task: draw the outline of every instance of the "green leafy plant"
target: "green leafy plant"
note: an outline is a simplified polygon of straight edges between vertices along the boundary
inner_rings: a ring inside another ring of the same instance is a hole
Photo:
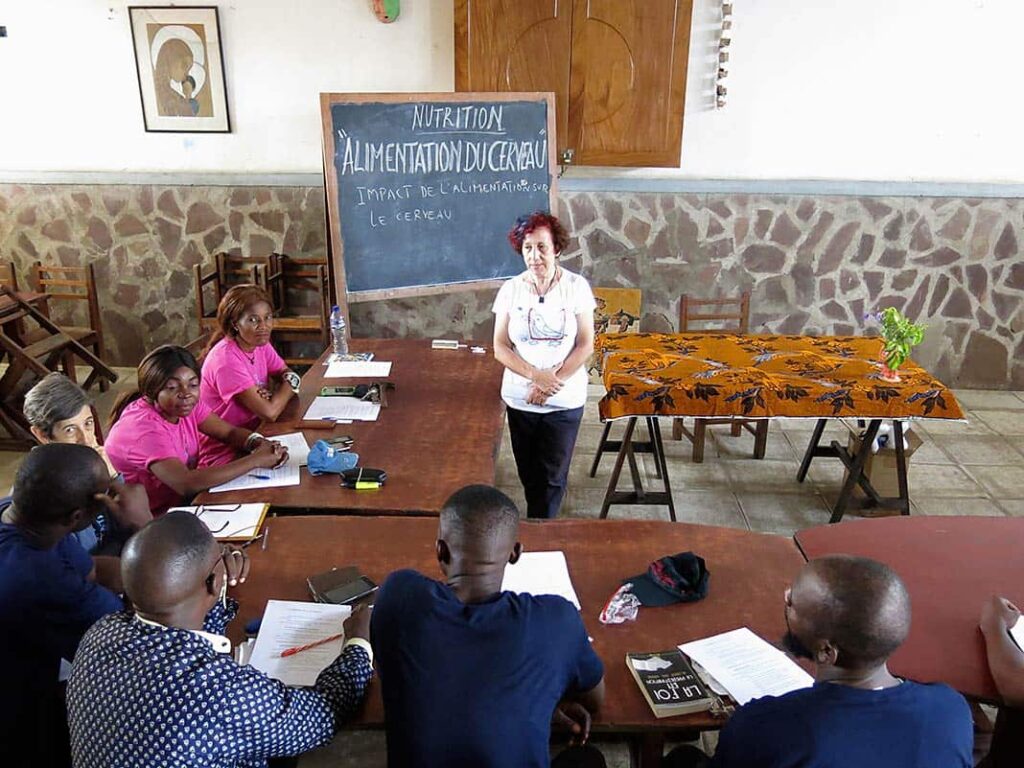
[[[894,307],[887,307],[877,314],[876,318],[881,325],[881,335],[884,341],[883,349],[886,360],[886,364],[890,370],[895,371],[909,358],[912,348],[922,342],[924,337],[924,325],[913,323]]]

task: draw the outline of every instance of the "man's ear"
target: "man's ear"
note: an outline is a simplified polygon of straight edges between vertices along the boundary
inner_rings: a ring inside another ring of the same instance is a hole
[[[40,444],[46,444],[52,442],[52,439],[45,433],[41,429],[36,426],[31,426],[30,430],[32,434]]]
[[[815,652],[815,662],[821,666],[837,666],[838,661],[839,649],[830,641],[824,640],[819,643]]]
[[[521,542],[517,541],[513,547],[508,560],[508,564],[515,564],[519,560],[522,553],[522,546]]]
[[[443,566],[448,565],[451,561],[451,553],[447,542],[442,539],[436,539],[436,553],[437,561]]]

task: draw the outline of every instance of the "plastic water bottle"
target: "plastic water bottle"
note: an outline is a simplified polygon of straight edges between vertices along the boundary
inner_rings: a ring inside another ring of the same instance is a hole
[[[339,306],[333,305],[329,320],[332,344],[332,352],[336,355],[347,355],[349,351],[348,346],[346,323]]]

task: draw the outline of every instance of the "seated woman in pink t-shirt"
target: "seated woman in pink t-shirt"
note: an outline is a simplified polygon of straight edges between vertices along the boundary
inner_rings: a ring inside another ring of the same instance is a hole
[[[289,368],[270,343],[273,320],[270,298],[264,290],[254,285],[237,285],[228,290],[220,302],[217,314],[218,330],[209,342],[203,362],[200,401],[215,414],[231,425],[251,430],[256,429],[261,421],[276,421],[294,394],[292,387],[284,378]],[[213,437],[200,435],[200,466],[208,466],[230,462],[238,455],[233,447]]]
[[[142,361],[138,370],[138,390],[121,396],[112,411],[113,424],[105,445],[107,454],[115,468],[124,475],[125,482],[142,484],[146,489],[153,515],[163,514],[168,507],[188,502],[196,494],[257,469],[277,467],[287,461],[287,450],[280,444],[265,440],[257,433],[228,424],[199,401],[200,369],[193,355],[181,347],[165,345],[150,352]],[[199,435],[207,435],[249,454],[227,464],[199,468]]]

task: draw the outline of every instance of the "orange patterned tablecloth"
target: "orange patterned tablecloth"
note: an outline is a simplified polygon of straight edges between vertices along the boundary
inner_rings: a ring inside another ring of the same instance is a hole
[[[766,418],[787,417],[822,418],[919,418],[964,419],[963,413],[951,390],[922,368],[909,360],[899,369],[900,383],[882,381],[880,370],[881,339],[877,337],[828,337],[720,334],[604,334],[596,340],[597,353],[603,357],[603,380],[607,393],[598,405],[602,421],[634,416],[682,416]]]

